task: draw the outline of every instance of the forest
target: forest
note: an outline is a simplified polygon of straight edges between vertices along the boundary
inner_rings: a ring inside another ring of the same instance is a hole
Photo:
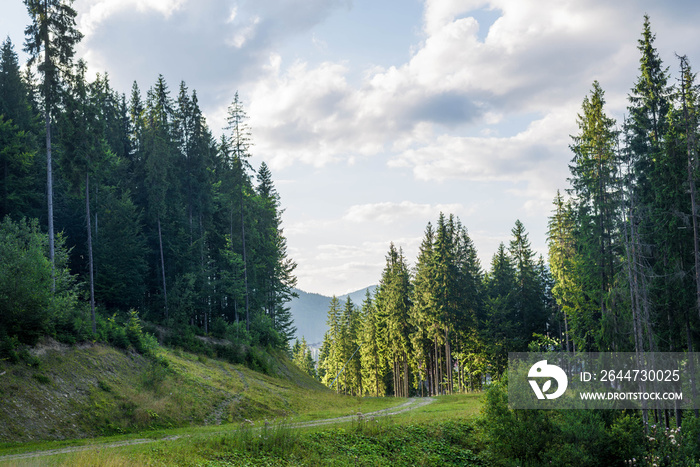
[[[214,137],[199,106],[197,93],[182,82],[174,93],[161,75],[144,94],[135,82],[128,96],[113,89],[106,73],[88,81],[86,62],[74,59],[75,47],[82,37],[75,24],[76,11],[67,2],[26,0],[32,23],[27,27],[24,48],[31,60],[23,71],[9,36],[3,43],[0,61],[0,215],[0,337],[2,357],[16,359],[20,344],[33,344],[44,334],[66,343],[98,339],[124,348],[140,340],[140,333],[129,335],[129,322],[139,328],[142,320],[166,343],[194,349],[202,343],[194,335],[210,335],[241,344],[230,356],[235,359],[245,359],[245,349],[254,346],[286,350],[296,331],[287,304],[293,295],[295,263],[288,257],[281,222],[281,205],[270,170],[264,163],[255,169],[249,163],[252,141],[245,108],[237,93],[232,97],[225,133]]]
[[[346,394],[395,395],[433,395],[476,389],[506,373],[508,352],[547,351],[592,352],[692,352],[697,348],[700,322],[700,255],[697,206],[699,114],[698,88],[687,57],[675,56],[678,77],[675,82],[656,49],[648,15],[639,42],[639,77],[630,89],[626,116],[621,123],[608,115],[603,87],[595,80],[577,115],[578,134],[571,135],[570,188],[555,194],[548,226],[548,259],[535,256],[523,224],[516,220],[509,245],[501,244],[486,271],[481,265],[466,227],[453,215],[441,215],[435,226],[428,223],[415,265],[410,267],[400,248],[391,244],[376,294],[360,304],[332,302],[327,316],[328,328],[318,365],[323,382]],[[653,414],[657,422],[681,424],[682,413]]]
[[[255,347],[289,351],[300,367],[339,393],[364,396],[427,396],[485,390],[483,438],[502,458],[533,465],[576,457],[579,465],[613,465],[659,446],[641,438],[656,425],[690,434],[682,451],[668,435],[662,448],[688,466],[699,451],[700,417],[693,411],[669,410],[640,414],[623,411],[513,411],[507,407],[507,352],[546,351],[693,352],[700,344],[700,244],[697,206],[700,93],[687,57],[675,56],[673,75],[659,55],[648,15],[638,42],[639,73],[629,92],[626,115],[620,123],[607,113],[604,88],[594,80],[577,116],[578,132],[572,136],[569,187],[555,194],[548,226],[548,258],[536,255],[523,222],[515,220],[509,243],[501,243],[488,266],[482,265],[466,226],[449,212],[426,226],[417,259],[411,267],[400,246],[390,244],[378,289],[360,304],[333,298],[327,316],[328,329],[316,365],[304,339],[291,345],[296,330],[288,307],[296,281],[281,222],[281,201],[267,164],[251,167],[252,136],[243,102],[237,93],[232,97],[225,133],[215,138],[200,108],[196,92],[182,82],[174,93],[161,75],[144,94],[135,82],[128,96],[113,89],[106,72],[89,81],[86,62],[73,59],[81,36],[71,2],[24,0],[31,17],[23,47],[31,59],[24,71],[9,37],[1,45],[0,78],[0,359],[20,361],[24,347],[47,335],[62,342],[100,341],[146,353],[158,343],[202,351],[203,335],[227,340],[239,347],[204,349],[211,354],[256,367]],[[613,464],[599,463],[596,459],[619,459]]]

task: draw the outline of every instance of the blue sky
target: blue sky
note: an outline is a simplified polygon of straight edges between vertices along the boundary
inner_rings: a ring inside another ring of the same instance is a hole
[[[576,116],[595,79],[606,92],[608,114],[622,122],[629,92],[637,76],[639,54],[637,48],[645,12],[649,14],[660,55],[673,74],[678,67],[674,53],[687,54],[695,68],[700,57],[700,4],[691,1],[609,0],[385,0],[75,0],[78,25],[86,35],[78,50],[92,73],[108,73],[115,89],[128,94],[135,80],[144,93],[163,73],[174,95],[182,79],[196,91],[211,128],[220,136],[227,108],[237,90],[248,110],[253,136],[253,166],[268,162],[285,209],[283,220],[290,255],[298,264],[299,287],[310,292],[340,295],[378,282],[390,241],[402,247],[409,262],[413,263],[427,222],[435,222],[440,212],[456,214],[468,229],[486,269],[500,242],[508,242],[516,218],[524,223],[536,252],[546,254],[546,224],[556,190],[567,188],[570,135],[577,133]],[[0,29],[20,50],[28,18],[22,0],[4,0]]]

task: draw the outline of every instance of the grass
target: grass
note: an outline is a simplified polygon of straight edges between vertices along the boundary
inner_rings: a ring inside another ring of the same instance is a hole
[[[36,348],[32,365],[0,363],[0,455],[88,444],[100,437],[100,442],[146,436],[156,437],[200,430],[204,433],[220,431],[221,426],[251,420],[260,425],[267,419],[286,419],[291,423],[371,411],[399,404],[402,400],[375,398],[365,399],[338,395],[306,375],[282,355],[273,355],[270,375],[261,374],[245,367],[176,350],[161,349],[156,359],[145,358],[138,354],[101,345],[66,346],[49,341]]]
[[[297,428],[284,421],[250,423],[162,431],[159,435],[181,436],[177,439],[156,441],[152,443],[55,455],[32,460],[27,465],[18,460],[15,465],[89,466],[135,466],[144,465],[165,466],[300,465],[486,465],[478,452],[482,449],[473,431],[473,420],[480,407],[480,394],[440,396],[433,403],[421,408],[389,417],[375,418],[368,416],[353,417],[352,421],[332,426]],[[396,400],[388,398],[382,400],[387,402]],[[375,408],[382,405],[375,401]]]
[[[2,465],[204,465],[209,466],[244,465],[354,465],[356,457],[370,460],[363,465],[407,465],[412,457],[427,465],[450,465],[444,461],[451,456],[458,460],[466,452],[462,442],[447,434],[451,429],[463,434],[480,404],[478,395],[442,396],[428,406],[387,418],[355,416],[397,406],[407,400],[396,398],[363,398],[338,395],[306,375],[281,355],[272,355],[269,374],[258,373],[245,367],[180,351],[162,349],[155,359],[101,345],[65,346],[49,342],[35,349],[35,362],[31,365],[0,363],[0,456],[38,451],[71,449],[75,451],[29,459],[6,459]],[[351,421],[331,426],[299,427],[315,420],[342,417],[355,414]],[[144,438],[154,441],[145,444],[125,445]]]

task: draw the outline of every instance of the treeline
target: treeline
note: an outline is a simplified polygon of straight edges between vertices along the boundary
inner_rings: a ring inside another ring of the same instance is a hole
[[[237,92],[228,110],[228,127],[218,139],[214,137],[200,108],[196,92],[182,82],[172,94],[163,75],[143,94],[135,82],[128,97],[112,88],[107,74],[88,80],[86,62],[72,60],[74,47],[82,36],[75,28],[75,14],[70,1],[26,2],[33,23],[27,28],[25,47],[30,56],[29,66],[22,72],[11,39],[3,41],[0,63],[0,215],[4,235],[22,231],[25,239],[43,234],[50,277],[36,293],[59,297],[65,292],[64,270],[79,281],[68,288],[78,297],[72,323],[74,335],[97,334],[101,315],[127,321],[129,310],[139,310],[141,317],[168,328],[166,336],[175,345],[204,332],[242,343],[287,349],[295,331],[287,303],[293,295],[295,263],[289,258],[281,224],[280,200],[268,168],[263,162],[256,171],[249,164],[252,142],[245,110]],[[27,331],[26,323],[35,322],[30,308],[3,315],[1,333],[27,343],[36,339],[37,331]],[[55,333],[51,313],[41,319],[40,333]],[[28,242],[17,241],[17,251],[27,250]],[[17,305],[9,302],[1,306],[14,310]],[[25,224],[24,219],[38,219],[38,223]],[[57,307],[42,307],[42,313]],[[73,313],[62,308],[62,315]]]
[[[541,259],[535,260],[523,226],[517,221],[510,246],[497,249],[488,272],[482,273],[466,229],[456,219],[441,217],[435,230],[429,225],[414,268],[410,269],[400,251],[392,246],[376,297],[368,297],[359,312],[354,305],[333,303],[328,315],[329,328],[319,364],[328,385],[350,359],[336,384],[341,391],[370,394],[438,393],[477,386],[486,374],[498,377],[507,365],[507,352],[529,350],[642,352],[647,351],[681,352],[697,350],[700,321],[700,227],[698,221],[698,153],[700,137],[700,93],[687,58],[678,56],[679,79],[673,82],[654,45],[649,18],[645,16],[642,36],[638,43],[641,72],[630,92],[627,115],[621,125],[606,113],[604,91],[596,80],[577,117],[579,132],[571,138],[570,190],[556,195],[548,230],[548,265]],[[359,347],[359,359],[349,357]]]
[[[571,186],[568,199],[557,193],[549,226],[549,260],[555,283],[552,292],[565,322],[564,347],[570,350],[643,351],[681,352],[696,350],[700,312],[700,260],[697,199],[699,122],[700,106],[695,76],[686,57],[678,57],[678,81],[673,82],[654,45],[655,37],[651,30],[649,18],[645,17],[643,33],[638,45],[640,53],[640,74],[629,95],[627,115],[621,125],[606,114],[604,92],[599,82],[594,82],[589,95],[585,97],[578,119],[579,133],[572,137]]]
[[[435,227],[428,223],[414,269],[409,267],[401,249],[391,245],[386,258],[386,265],[374,297],[368,293],[359,309],[349,298],[343,305],[334,296],[328,311],[328,328],[319,356],[319,375],[324,383],[346,393],[380,396],[386,395],[407,396],[411,394],[432,395],[480,389],[488,377],[496,377],[506,370],[508,352],[549,346],[556,341],[547,336],[556,318],[550,295],[551,281],[543,257],[536,258],[522,222],[516,221],[509,246],[501,244],[493,258],[489,272],[483,271],[467,230],[456,217],[441,214]]]

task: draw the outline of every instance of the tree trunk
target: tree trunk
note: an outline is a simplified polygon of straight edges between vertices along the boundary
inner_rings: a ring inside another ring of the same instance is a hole
[[[376,351],[374,355],[375,365],[375,381],[376,391],[375,396],[378,397],[380,396],[379,383],[380,383],[379,378],[379,365],[378,354]]]
[[[247,266],[246,241],[245,234],[244,216],[243,203],[243,194],[241,190],[240,215],[241,225],[242,245],[243,253],[244,275],[245,297],[246,328],[247,331],[250,332],[250,323],[249,300],[249,294]]]
[[[408,359],[406,354],[405,351],[403,357],[404,389],[404,397],[408,397],[409,395],[409,380],[408,363]]]
[[[451,352],[449,340],[449,329],[447,325],[445,327],[445,348],[446,370],[447,374],[446,375],[447,383],[448,387],[446,393],[453,394],[453,384],[452,365]]]
[[[682,101],[686,136],[687,158],[687,172],[690,191],[691,203],[691,214],[693,225],[694,249],[695,278],[696,282],[696,305],[698,314],[700,315],[700,242],[698,237],[697,202],[694,170],[697,163],[697,159],[695,155],[695,125],[690,124],[688,112],[685,77],[687,68],[686,57],[681,57],[681,69],[683,77],[682,86]]]
[[[47,191],[48,225],[49,257],[51,262],[52,272],[52,292],[55,292],[55,287],[56,283],[55,276],[55,255],[54,232],[53,205],[53,186],[52,165],[51,130],[51,111],[50,80],[49,74],[50,66],[49,48],[48,44],[50,39],[49,34],[48,27],[45,27],[44,35],[43,39],[44,43],[44,65],[46,69],[45,74],[44,92],[45,104],[46,149],[47,155]],[[45,14],[48,15],[48,3],[44,2]]]
[[[697,400],[697,391],[695,375],[696,375],[695,364],[695,359],[693,351],[693,345],[689,319],[686,315],[686,335],[689,359],[689,368],[691,388],[691,392],[693,400]],[[694,412],[696,418],[700,417],[700,410],[695,407]]]
[[[165,309],[165,315],[166,321],[169,317],[168,306],[165,269],[162,236],[160,217],[158,217],[157,223],[158,227],[159,242],[160,256],[161,260],[162,280],[163,290]]]
[[[46,132],[47,169],[47,195],[48,219],[49,259],[50,257],[52,272],[52,292],[55,292],[56,279],[55,276],[55,255],[54,232],[53,205],[53,187],[52,164],[51,141],[51,122],[48,91],[48,86],[47,84],[46,97],[46,114],[45,118]],[[45,60],[48,62],[48,52]]]
[[[7,187],[8,179],[8,161],[7,156],[4,161],[4,183],[3,181],[4,188],[3,217],[8,214],[8,185]]]
[[[86,208],[87,230],[88,255],[89,261],[89,271],[90,293],[90,301],[92,325],[92,330],[93,334],[96,334],[96,320],[95,309],[94,286],[94,264],[93,260],[92,237],[91,217],[90,210],[90,200],[89,177],[89,171],[86,175]]]
[[[565,336],[566,348],[566,352],[570,351],[569,337],[568,322],[567,314],[564,310],[563,312],[564,316]]]

